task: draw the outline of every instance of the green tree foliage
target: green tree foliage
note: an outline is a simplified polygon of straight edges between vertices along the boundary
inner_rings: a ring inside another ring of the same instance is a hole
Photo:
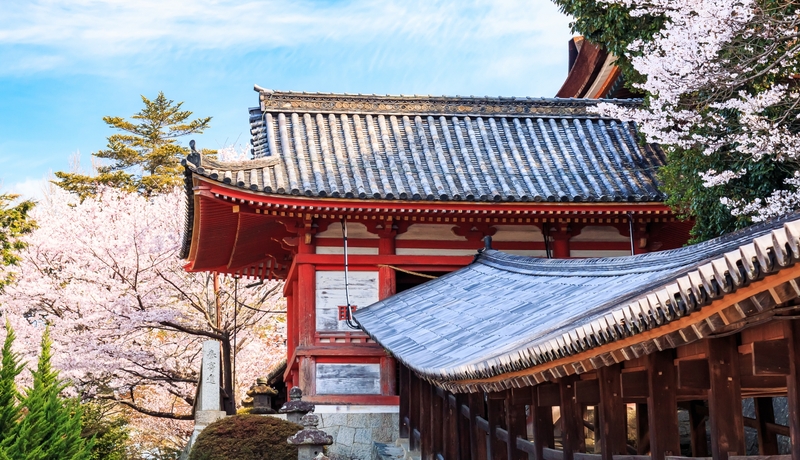
[[[0,443],[1,446],[18,422],[21,414],[21,407],[19,403],[20,397],[16,385],[15,379],[20,374],[24,367],[18,355],[12,351],[12,346],[15,339],[15,335],[13,330],[7,321],[5,326],[6,336],[0,355]],[[2,449],[0,449],[0,459],[2,459]]]
[[[295,434],[302,429],[300,425],[276,418],[257,415],[235,415],[212,423],[201,432],[191,450],[189,460],[297,460],[297,447],[287,443],[287,438]]]
[[[636,40],[646,40],[650,38],[661,29],[665,20],[663,16],[644,15],[635,17],[630,14],[632,8],[619,4],[614,4],[599,0],[553,0],[563,13],[570,15],[574,18],[570,25],[573,33],[578,33],[594,44],[600,45],[619,58],[617,62],[623,73],[626,85],[631,89],[635,89],[630,85],[635,82],[641,81],[642,77],[630,66],[628,45]]]
[[[35,225],[29,214],[34,205],[34,201],[26,200],[12,206],[12,204],[19,196],[10,194],[1,194],[0,199],[0,257],[0,290],[13,279],[12,273],[7,271],[3,268],[17,264],[20,260],[19,251],[24,248],[24,241],[20,238],[34,229]]]
[[[0,458],[4,455],[10,458],[22,460],[90,460],[93,440],[87,441],[81,437],[82,423],[82,412],[79,403],[73,399],[61,398],[60,393],[66,388],[66,384],[58,378],[58,372],[51,367],[52,350],[49,329],[46,329],[41,342],[41,350],[36,371],[32,372],[33,386],[26,390],[21,404],[24,415],[21,420],[12,427],[0,446]]]
[[[141,95],[145,107],[128,120],[121,117],[106,116],[102,120],[111,127],[122,132],[109,136],[106,149],[93,153],[94,157],[112,162],[97,168],[97,175],[92,176],[78,173],[56,172],[56,184],[64,189],[84,197],[95,194],[98,186],[109,186],[129,191],[137,191],[146,195],[162,193],[171,189],[181,183],[183,171],[180,163],[182,158],[189,153],[188,149],[179,145],[176,138],[192,134],[199,134],[209,127],[211,117],[190,120],[192,111],[181,110],[183,102],[175,103],[164,96],[162,91],[153,101]]]
[[[648,8],[649,2],[642,0],[612,3],[602,0],[552,0],[574,18],[572,29],[617,55],[627,85],[638,92],[645,92],[644,111],[659,122],[651,124],[648,137],[662,143],[668,158],[667,165],[659,171],[663,190],[668,196],[667,202],[681,217],[694,220],[693,242],[707,240],[797,207],[799,163],[793,152],[797,147],[761,142],[780,128],[796,135],[800,132],[800,109],[796,101],[797,88],[796,77],[800,63],[796,34],[800,4],[794,0],[756,0],[750,5],[752,16],[742,29],[736,29],[734,24],[725,24],[722,29],[707,30],[708,37],[731,37],[720,42],[719,50],[707,57],[706,67],[694,67],[690,62],[680,68],[683,74],[658,73],[658,69],[673,67],[656,65],[658,60],[684,62],[678,55],[705,55],[692,40],[676,43],[662,40],[674,18],[698,16],[690,2],[660,2],[670,6]],[[781,85],[789,85],[786,98],[752,114],[741,107]],[[718,174],[725,171],[742,172],[731,180],[714,182],[703,180],[701,173]],[[665,84],[680,89],[680,97],[665,96]],[[660,41],[683,49],[651,47],[646,44]],[[713,78],[703,78],[711,75],[704,69],[714,69]],[[795,33],[783,33],[785,28]]]
[[[85,440],[94,439],[91,460],[125,460],[131,457],[128,447],[129,433],[128,420],[115,404],[102,401],[92,401],[82,405],[82,431],[81,435]]]

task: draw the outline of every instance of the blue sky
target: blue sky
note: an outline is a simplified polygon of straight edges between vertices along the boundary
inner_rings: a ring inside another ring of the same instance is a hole
[[[106,137],[114,132],[102,122],[103,115],[130,116],[142,107],[140,96],[155,97],[160,90],[198,116],[212,116],[211,129],[195,137],[200,147],[216,148],[249,142],[247,108],[258,104],[253,84],[278,90],[394,94],[553,96],[566,76],[569,21],[549,0],[463,0],[237,1],[215,0],[1,0],[0,5],[0,190],[37,196],[49,171],[69,170],[77,152],[85,170],[91,163],[91,153],[105,147]]]

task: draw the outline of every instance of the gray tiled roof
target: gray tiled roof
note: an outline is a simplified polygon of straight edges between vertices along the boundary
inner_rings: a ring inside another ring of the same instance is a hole
[[[685,316],[718,298],[769,273],[794,264],[800,255],[800,215],[796,214],[782,220],[750,228],[728,236],[680,249],[627,257],[577,260],[538,259],[511,255],[487,249],[469,266],[358,310],[355,316],[365,331],[403,363],[423,377],[440,384],[460,380],[485,379],[547,363],[661,326]]]
[[[656,170],[666,159],[658,146],[639,146],[635,125],[596,116],[587,109],[598,102],[575,99],[537,99],[351,95],[278,92],[260,89],[260,108],[251,109],[251,128],[254,162],[222,164],[204,159],[202,164],[186,164],[197,173],[243,188],[264,193],[302,196],[402,200],[513,201],[661,201],[665,198],[657,189]],[[633,104],[629,101],[614,101],[620,104]]]

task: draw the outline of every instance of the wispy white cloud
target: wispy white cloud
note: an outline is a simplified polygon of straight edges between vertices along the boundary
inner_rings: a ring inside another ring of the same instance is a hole
[[[39,201],[46,195],[47,191],[51,185],[48,179],[44,177],[38,179],[28,178],[18,182],[7,184],[0,184],[0,194],[8,193],[21,196],[20,199],[31,199]]]
[[[486,44],[503,43],[497,53],[530,56],[531,49],[556,45],[563,50],[563,36],[568,19],[559,13],[549,0],[448,0],[444,1],[358,0],[337,2],[264,0],[259,1],[207,0],[31,0],[0,3],[0,48],[23,47],[28,52],[14,57],[20,61],[9,66],[21,71],[34,71],[67,65],[71,62],[146,54],[156,49],[174,51],[230,50],[241,52],[257,49],[300,46],[331,42],[351,46],[362,46],[399,41],[426,43],[432,48],[446,48],[462,53]]]

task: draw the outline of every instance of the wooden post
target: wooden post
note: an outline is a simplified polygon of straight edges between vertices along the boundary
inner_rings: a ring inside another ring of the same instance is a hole
[[[550,234],[553,239],[553,258],[570,258],[570,241],[571,235],[567,226],[554,231]]]
[[[314,357],[305,356],[300,358],[300,364],[299,368],[300,374],[300,387],[303,393],[303,396],[308,395],[316,395],[316,363]]]
[[[471,460],[471,439],[473,435],[470,428],[471,410],[469,407],[469,395],[465,394],[460,394],[456,395],[457,400],[456,413],[458,422],[457,426],[459,446],[459,460]],[[469,409],[470,417],[464,417],[462,413],[462,407]]]
[[[677,385],[673,354],[672,350],[663,350],[649,355],[647,360],[648,372],[648,385],[649,393],[647,401],[648,411],[648,427],[652,460],[663,460],[668,455],[680,455],[680,446],[676,395]]]
[[[690,401],[689,406],[689,413],[691,436],[691,440],[692,456],[697,457],[704,457],[708,456],[708,443],[706,431],[707,410],[702,401]]]
[[[487,400],[488,412],[489,432],[488,439],[489,449],[492,460],[507,460],[507,454],[506,445],[497,438],[496,428],[502,426],[504,403],[504,397],[511,397],[505,392],[490,393]]]
[[[648,411],[646,403],[636,403],[636,426],[637,444],[636,446],[638,455],[644,455],[650,452],[650,446],[649,429],[648,425],[649,421]]]
[[[554,427],[551,406],[543,406],[539,404],[538,390],[538,386],[531,387],[532,395],[532,402],[531,407],[533,422],[533,436],[534,446],[536,450],[536,459],[543,459],[543,448],[554,448]]]
[[[470,440],[470,458],[477,460],[487,460],[487,449],[486,434],[479,427],[476,421],[477,417],[486,418],[484,395],[483,391],[478,393],[470,393],[468,397],[470,412],[469,426]]]
[[[287,355],[290,360],[293,357],[297,346],[297,313],[294,294],[286,296],[286,343]],[[293,367],[293,362],[287,362],[287,368],[290,369]]]
[[[399,438],[409,438],[410,429],[409,428],[410,402],[410,369],[403,365],[398,365],[399,379]]]
[[[378,267],[379,289],[378,298],[381,300],[396,294],[396,273],[391,267],[385,266]]]
[[[414,434],[414,429],[421,433],[420,428],[420,424],[421,418],[420,414],[421,398],[421,381],[409,368],[409,378],[410,382],[409,395],[409,406],[409,448],[413,451],[421,449]]]
[[[295,294],[298,306],[298,324],[299,346],[313,346],[316,329],[315,316],[315,294],[316,275],[315,266],[310,264],[300,264],[297,269],[298,279]]]
[[[585,440],[581,406],[577,402],[575,396],[575,381],[579,379],[576,375],[560,379],[559,386],[561,403],[560,408],[562,424],[562,432],[563,460],[573,460],[575,453],[579,453],[585,451]]]
[[[777,433],[768,429],[768,424],[775,424],[773,401],[771,397],[760,397],[754,399],[755,412],[756,416],[759,454],[763,456],[778,455],[779,451]]]
[[[397,365],[395,359],[388,356],[380,357],[381,395],[393,396],[398,394],[396,386],[397,384]]]
[[[384,228],[383,230],[378,232],[379,237],[379,246],[378,244],[379,255],[391,255],[395,254],[396,250],[396,241],[395,243],[396,232],[391,230],[391,221],[387,222],[384,222],[384,226],[388,226],[388,229]]]
[[[437,454],[442,454],[444,445],[443,440],[444,431],[443,408],[443,399],[437,394],[437,390],[434,385],[430,385],[431,402],[430,423],[432,434],[432,451],[434,456]]]
[[[445,406],[445,413],[447,418],[447,422],[445,425],[446,434],[445,441],[445,458],[448,460],[459,460],[459,415],[457,410],[458,406],[457,400],[447,392],[445,392],[445,398],[444,402]]]
[[[628,453],[626,447],[627,441],[626,430],[627,424],[626,415],[626,407],[622,400],[621,393],[621,364],[599,368],[598,375],[600,394],[600,404],[599,408],[600,416],[600,427],[595,426],[595,439],[600,439],[602,451],[602,460],[613,460],[613,455],[624,455]]]
[[[734,335],[722,338],[707,340],[707,351],[711,387],[709,393],[709,413],[712,454],[715,459],[726,460],[730,454],[745,455],[744,433],[737,343]]]
[[[789,413],[789,428],[792,460],[800,460],[800,321],[796,320],[784,320],[784,336],[788,339],[789,345],[790,369],[787,378],[787,394]]]
[[[518,394],[523,391],[520,389],[512,389],[506,392],[505,405],[505,423],[508,435],[507,452],[507,460],[526,460],[528,455],[523,452],[516,449],[516,439],[519,437],[526,438],[526,425],[524,405],[515,405],[515,400]]]
[[[421,443],[421,451],[422,459],[429,460],[434,460],[433,443],[433,430],[431,424],[432,402],[431,385],[422,379],[419,379],[420,383],[420,421]]]

